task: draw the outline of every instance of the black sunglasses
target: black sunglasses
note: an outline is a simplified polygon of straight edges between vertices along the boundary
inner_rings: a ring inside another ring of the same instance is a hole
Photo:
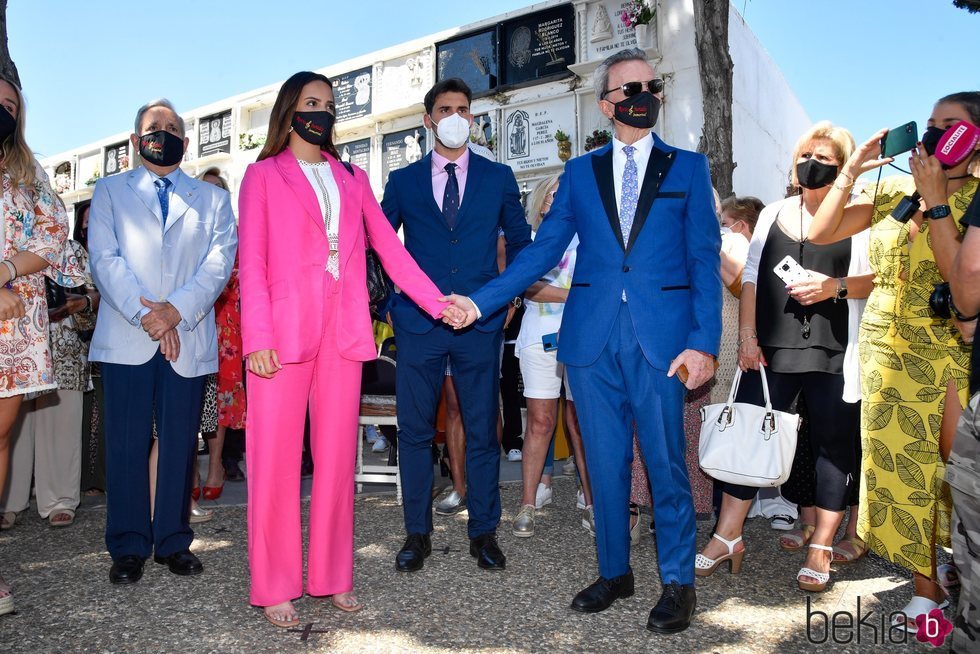
[[[619,87],[617,87],[604,91],[600,99],[604,99],[609,94],[617,90],[622,90],[624,94],[627,98],[635,95],[643,91],[644,85],[651,94],[657,94],[662,92],[664,88],[664,79],[657,78],[646,82],[628,82]]]

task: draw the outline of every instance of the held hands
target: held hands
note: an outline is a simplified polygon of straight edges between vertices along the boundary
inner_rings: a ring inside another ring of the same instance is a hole
[[[178,333],[175,329],[171,329],[163,334],[159,340],[159,344],[160,351],[168,362],[174,362],[178,359],[180,350],[180,342]]]
[[[24,317],[26,312],[24,303],[18,294],[6,289],[0,289],[0,320],[4,320],[19,319]]]
[[[180,323],[181,319],[180,313],[168,302],[152,302],[141,296],[140,301],[142,305],[151,311],[141,319],[141,324],[143,328],[150,336],[154,340],[160,340],[165,333],[173,329]]]
[[[811,305],[836,296],[837,280],[812,270],[807,270],[810,276],[808,279],[795,282],[786,287],[791,297],[804,306]]]
[[[687,389],[692,390],[698,388],[712,378],[714,374],[713,357],[692,349],[684,349],[671,363],[667,376],[672,378],[682,365],[688,370],[688,376],[684,384]]]
[[[248,354],[247,359],[248,368],[253,374],[270,380],[282,367],[279,361],[277,351],[273,349],[267,349],[258,351]]]
[[[909,161],[910,169],[915,182],[916,189],[922,198],[927,208],[947,203],[948,196],[947,189],[948,178],[946,173],[935,156],[929,156],[920,142],[912,151]]]
[[[468,297],[454,294],[438,298],[440,302],[450,302],[451,306],[447,307],[443,312],[443,322],[450,325],[455,329],[461,329],[468,326],[477,320],[477,314],[476,307]]]

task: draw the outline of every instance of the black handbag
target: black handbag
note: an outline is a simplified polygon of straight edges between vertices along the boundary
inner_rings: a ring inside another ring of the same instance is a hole
[[[62,307],[67,303],[67,299],[65,289],[49,278],[44,277],[45,285],[47,308],[49,312]]]
[[[372,311],[376,312],[377,308],[385,304],[388,298],[390,281],[384,270],[380,259],[374,250],[369,245],[366,249],[366,277],[369,301]],[[352,176],[354,175],[352,166],[349,162],[341,161],[343,165]]]

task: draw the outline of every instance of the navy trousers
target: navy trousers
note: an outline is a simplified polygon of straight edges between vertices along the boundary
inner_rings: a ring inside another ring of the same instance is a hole
[[[624,301],[605,347],[597,360],[589,366],[567,368],[579,420],[593,494],[600,575],[606,578],[616,577],[630,571],[629,506],[634,421],[651,482],[659,564],[662,583],[693,584],[696,543],[695,514],[685,460],[685,439],[683,425],[683,404],[685,388],[676,377],[668,378],[665,371],[653,368],[645,358],[638,344],[628,307]]]
[[[471,328],[458,333],[446,326],[438,326],[426,334],[413,334],[396,328],[397,358],[396,386],[398,431],[398,458],[402,484],[404,517],[406,533],[432,533],[433,442],[437,410],[443,384],[447,355],[451,361],[455,384],[466,434],[466,475],[469,538],[495,532],[501,516],[499,481],[500,448],[496,433],[498,410],[500,354],[503,332],[485,333]]]
[[[164,557],[188,549],[194,537],[189,524],[190,483],[206,377],[185,378],[180,376],[158,351],[149,361],[140,365],[101,363],[105,400],[104,426],[106,445],[107,507],[106,544],[113,561],[130,554],[146,558],[152,553]],[[156,417],[158,441],[158,460],[156,494],[152,521],[150,515],[148,464],[154,412]]]

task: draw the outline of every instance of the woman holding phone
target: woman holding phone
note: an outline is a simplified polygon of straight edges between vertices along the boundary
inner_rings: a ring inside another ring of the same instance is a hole
[[[856,357],[847,355],[857,340],[857,310],[849,300],[869,295],[873,277],[866,273],[866,241],[852,239],[833,245],[816,245],[807,238],[812,217],[831,188],[843,162],[851,155],[855,143],[847,130],[821,121],[804,133],[795,146],[791,183],[798,193],[764,208],[753,234],[743,275],[739,317],[739,367],[744,372],[736,401],[764,405],[760,366],[765,366],[773,409],[789,412],[801,394],[806,400],[816,474],[816,524],[807,530],[808,552],[796,581],[801,589],[820,592],[828,586],[833,540],[844,514],[857,473],[856,444],[859,434]],[[724,562],[729,560],[732,572],[738,572],[746,549],[741,538],[744,521],[758,488],[721,483],[724,495],[715,534],[695,560],[696,575],[709,576]],[[804,269],[803,277],[788,283],[781,273],[784,267]]]
[[[376,358],[366,282],[366,248],[370,242],[393,281],[432,317],[440,317],[449,305],[437,300],[442,294],[410,257],[378,206],[366,174],[358,168],[341,164],[333,140],[335,105],[331,79],[313,72],[299,72],[283,83],[272,110],[266,144],[245,174],[240,191],[240,276],[243,348],[248,366],[247,400],[248,536],[252,604],[264,607],[264,616],[276,626],[291,627],[300,623],[293,601],[304,593],[299,491],[305,420],[309,408],[312,451],[315,463],[310,512],[307,594],[331,597],[332,605],[349,613],[362,607],[353,593],[353,481],[362,362]]]
[[[945,465],[957,421],[967,398],[970,349],[957,327],[970,334],[977,323],[965,325],[933,314],[929,300],[935,286],[948,277],[964,228],[959,221],[978,188],[977,169],[980,152],[976,151],[946,171],[932,155],[943,132],[961,120],[980,126],[980,92],[962,92],[943,97],[935,105],[925,133],[908,158],[913,177],[889,177],[852,198],[848,191],[859,175],[891,162],[891,158],[879,158],[884,130],[875,134],[849,157],[815,217],[809,231],[811,241],[831,244],[870,227],[870,263],[877,280],[861,322],[859,351],[862,368],[862,416],[863,474],[858,533],[873,552],[913,572],[914,596],[904,608],[904,627],[916,632],[915,617],[949,606],[936,574],[936,546],[950,546],[950,492],[944,481]],[[910,211],[903,217],[899,206],[908,195]],[[903,625],[902,616],[896,616],[895,624]],[[912,201],[913,191],[922,196]]]

